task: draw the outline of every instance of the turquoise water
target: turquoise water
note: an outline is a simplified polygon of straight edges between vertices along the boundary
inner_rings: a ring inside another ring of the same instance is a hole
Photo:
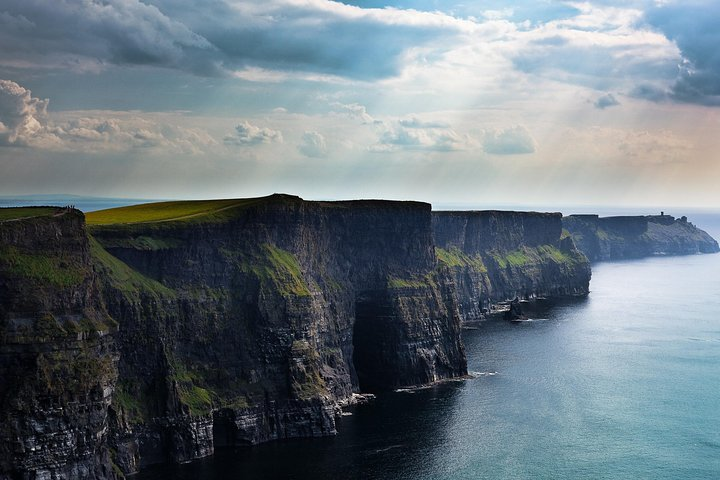
[[[720,478],[720,255],[655,258],[595,265],[589,298],[551,305],[538,305],[530,322],[518,323],[490,320],[464,334],[470,370],[481,374],[473,380],[453,382],[413,393],[393,393],[380,396],[374,404],[355,408],[352,416],[342,417],[337,438],[281,442],[250,448],[220,451],[215,457],[184,466],[154,469],[135,478],[223,479],[228,478],[296,479],[337,478],[389,479],[606,478],[667,479]]]

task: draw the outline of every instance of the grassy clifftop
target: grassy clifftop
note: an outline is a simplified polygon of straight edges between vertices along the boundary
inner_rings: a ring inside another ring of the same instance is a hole
[[[63,209],[56,207],[8,207],[6,208],[0,208],[0,222],[28,218],[52,215]]]
[[[146,223],[173,222],[221,221],[233,216],[235,210],[266,201],[274,196],[266,197],[241,199],[204,200],[174,201],[151,203],[121,207],[86,213],[86,220],[88,225],[139,224]]]

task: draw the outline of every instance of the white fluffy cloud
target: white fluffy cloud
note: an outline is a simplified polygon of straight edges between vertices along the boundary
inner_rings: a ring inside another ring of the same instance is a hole
[[[369,148],[370,152],[383,153],[388,153],[400,150],[421,150],[443,152],[459,151],[468,149],[472,142],[471,138],[465,135],[460,135],[447,124],[443,122],[431,121],[421,121],[415,117],[409,120],[401,120],[389,125],[384,125],[377,144]]]
[[[153,121],[135,114],[98,112],[96,116],[79,116],[59,121],[52,121],[47,110],[49,100],[33,97],[31,91],[12,81],[0,79],[0,146],[30,147],[62,151],[70,150],[87,152],[118,151],[137,148],[162,148],[170,152],[191,154],[199,153],[217,143],[208,133],[202,130]]]
[[[27,146],[33,139],[45,131],[44,123],[46,123],[48,99],[43,100],[33,97],[30,90],[24,88],[13,81],[5,80],[0,80],[0,145],[8,145]]]
[[[239,146],[250,146],[264,144],[269,144],[284,141],[280,131],[275,130],[265,127],[259,127],[252,124],[247,121],[243,121],[235,127],[235,132],[224,137],[225,144]]]
[[[324,136],[318,132],[314,131],[308,131],[303,134],[301,142],[297,149],[304,155],[308,157],[317,158],[325,157],[328,152],[327,142]]]
[[[498,155],[505,155],[528,154],[535,152],[536,146],[536,142],[527,129],[521,125],[498,131],[486,131],[483,143],[483,148],[486,153]]]
[[[368,113],[366,107],[358,103],[344,104],[338,102],[334,102],[329,105],[339,112],[344,113],[350,117],[361,120],[364,123],[372,123],[376,120]]]

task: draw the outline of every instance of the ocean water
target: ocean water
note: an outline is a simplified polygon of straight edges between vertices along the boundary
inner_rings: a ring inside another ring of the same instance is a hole
[[[531,314],[532,321],[520,323],[490,320],[464,333],[469,365],[478,378],[417,391],[381,394],[373,404],[353,408],[340,422],[337,437],[279,442],[247,448],[221,450],[213,457],[182,466],[153,468],[134,478],[205,480],[224,479],[487,479],[543,478],[562,479],[679,479],[720,478],[720,255],[697,255],[595,264],[590,295],[584,299],[536,305]],[[720,223],[708,217],[705,227],[715,236]]]

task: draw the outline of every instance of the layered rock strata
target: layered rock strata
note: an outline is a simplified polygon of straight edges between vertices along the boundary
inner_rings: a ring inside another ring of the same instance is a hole
[[[94,271],[82,213],[72,210],[59,210],[51,215],[0,222],[0,479],[104,479],[117,477],[108,443],[109,409],[117,376],[117,357],[114,339],[118,325],[107,313],[100,294],[98,278]]]
[[[437,265],[432,239],[430,205],[411,202],[306,202],[296,197],[279,195],[246,201],[210,214],[168,221],[93,226],[88,237],[80,212],[65,209],[57,215],[1,223],[7,265],[2,271],[3,367],[8,374],[22,362],[23,374],[38,384],[15,382],[2,390],[5,407],[2,471],[93,478],[110,478],[117,470],[127,474],[158,462],[185,462],[212,454],[216,446],[258,443],[276,439],[335,434],[337,410],[357,393],[426,384],[467,374],[465,356],[460,336],[460,320],[450,272]],[[25,255],[58,267],[58,272],[25,271]],[[98,328],[68,341],[69,321]],[[67,349],[89,369],[86,373],[65,365]],[[54,438],[38,451],[39,431]],[[34,330],[31,337],[13,334],[28,325]],[[50,339],[42,334],[47,322],[56,331]],[[44,351],[63,351],[42,363]],[[57,394],[47,406],[40,400]],[[28,282],[17,282],[18,275],[26,275]],[[68,389],[75,376],[83,380]],[[74,436],[60,443],[59,435]],[[104,321],[114,329],[99,327]],[[66,279],[62,271],[74,272]]]
[[[508,302],[514,299],[531,299],[542,297],[580,296],[588,293],[591,273],[588,260],[575,246],[572,239],[563,234],[561,213],[514,212],[510,211],[433,211],[433,229],[438,259],[451,270],[456,285],[462,319],[466,322],[479,321],[500,302]]]

